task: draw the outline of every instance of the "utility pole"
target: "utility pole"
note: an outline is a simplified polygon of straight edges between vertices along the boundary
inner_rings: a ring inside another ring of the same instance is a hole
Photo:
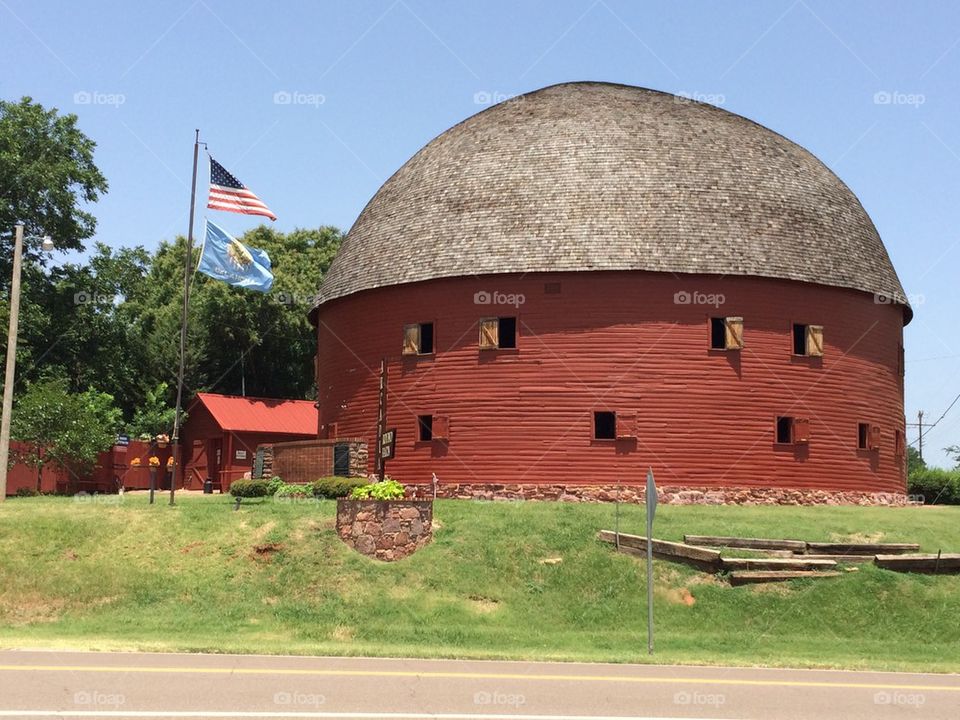
[[[12,279],[10,293],[10,310],[5,377],[2,404],[2,420],[0,420],[0,503],[5,500],[6,494],[9,454],[10,435],[15,376],[16,351],[18,332],[22,255],[24,224],[18,223],[15,227],[15,237]]]
[[[918,425],[919,433],[918,448],[919,456],[922,461],[923,457],[923,412],[921,409],[918,413]]]

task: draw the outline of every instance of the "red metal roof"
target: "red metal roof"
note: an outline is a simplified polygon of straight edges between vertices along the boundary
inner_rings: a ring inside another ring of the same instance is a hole
[[[318,428],[318,411],[312,401],[268,398],[233,396],[209,393],[197,393],[196,400],[204,405],[222,429],[237,432],[257,432],[316,436]]]

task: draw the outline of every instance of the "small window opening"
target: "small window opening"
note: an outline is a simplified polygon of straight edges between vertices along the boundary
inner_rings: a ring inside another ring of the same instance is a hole
[[[594,438],[600,440],[616,440],[616,413],[609,411],[596,411],[594,414]]]
[[[803,324],[793,324],[793,353],[796,355],[806,355],[807,353],[806,341],[807,333],[807,325]]]
[[[861,450],[865,450],[869,449],[869,445],[870,425],[867,423],[858,423],[858,441],[857,447]]]
[[[419,354],[432,354],[434,351],[434,327],[433,322],[420,324],[420,341]]]
[[[419,441],[431,441],[433,438],[433,415],[418,415]]]
[[[713,317],[711,320],[711,349],[726,349],[726,331],[724,318],[720,317]]]
[[[432,354],[434,342],[433,338],[434,334],[433,322],[429,323],[415,323],[404,326],[403,355],[419,355]]]
[[[561,294],[561,282],[548,282],[544,284],[544,294]]]
[[[791,444],[793,441],[793,418],[789,416],[778,416],[776,420],[776,442],[779,444]]]
[[[516,317],[502,317],[498,319],[498,326],[499,348],[516,348]]]

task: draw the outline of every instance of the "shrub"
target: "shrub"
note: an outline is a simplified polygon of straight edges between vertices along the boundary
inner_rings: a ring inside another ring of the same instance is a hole
[[[15,495],[17,497],[35,497],[41,495],[35,488],[31,487],[21,487],[16,490]]]
[[[279,489],[285,485],[285,484],[281,477],[277,476],[273,476],[268,483],[268,495],[274,495]]]
[[[923,468],[910,474],[908,482],[908,495],[922,495],[925,504],[939,504],[960,505],[960,470],[946,470],[939,468]]]
[[[351,491],[350,498],[363,500],[367,499],[382,500],[392,500],[403,499],[405,496],[405,490],[402,484],[394,480],[384,480],[386,481],[359,486]]]
[[[328,477],[319,479],[312,484],[313,492],[314,496],[320,498],[335,499],[349,496],[353,490],[366,484],[366,480],[362,478],[334,477]]]
[[[269,495],[269,481],[261,479],[247,480],[249,479],[242,479],[233,482],[230,486],[230,494],[236,497],[251,498],[265,497]]]

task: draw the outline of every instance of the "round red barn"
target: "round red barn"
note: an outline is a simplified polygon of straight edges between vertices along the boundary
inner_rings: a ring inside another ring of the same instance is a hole
[[[717,107],[642,88],[593,82],[551,86],[504,102],[467,119],[428,143],[383,185],[358,217],[325,278],[311,314],[318,338],[317,375],[320,437],[365,437],[375,457],[381,360],[387,367],[387,427],[398,430],[387,474],[406,483],[439,483],[440,494],[608,497],[616,486],[642,485],[649,466],[662,487],[693,488],[716,501],[782,497],[799,488],[809,497],[858,499],[860,493],[905,492],[902,330],[913,314],[874,224],[850,189],[811,153],[767,128]]]

